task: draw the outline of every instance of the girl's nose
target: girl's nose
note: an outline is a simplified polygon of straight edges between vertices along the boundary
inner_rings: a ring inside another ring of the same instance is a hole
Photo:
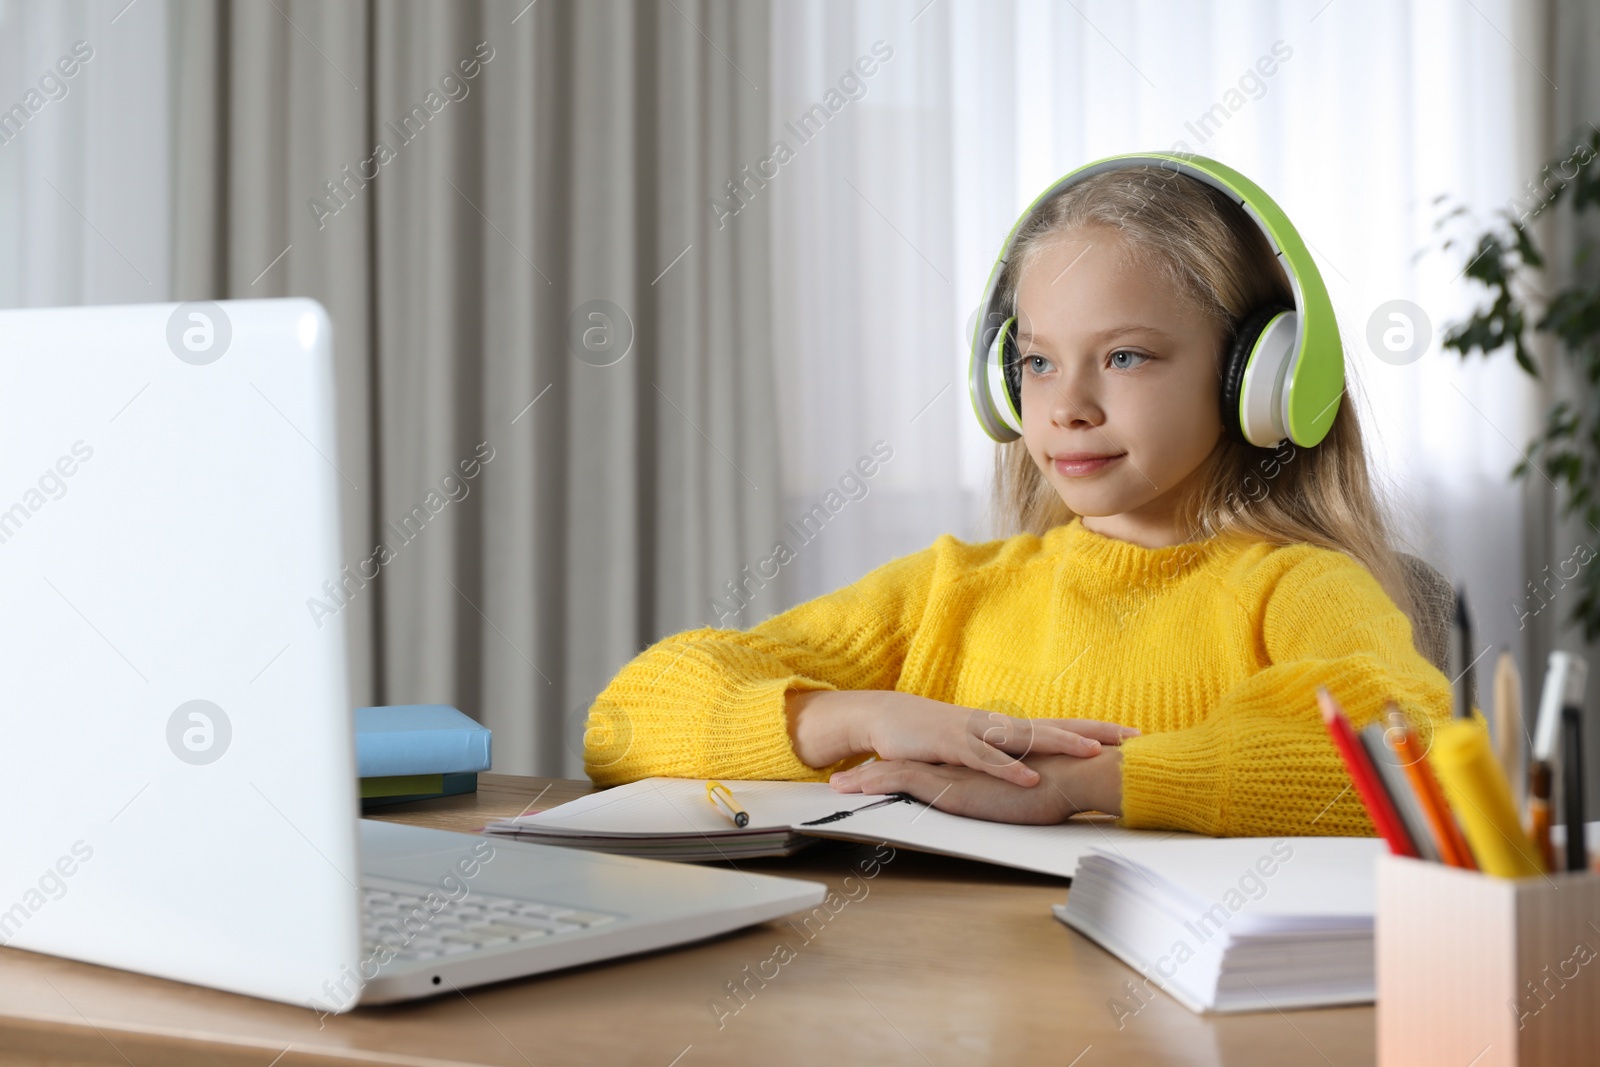
[[[1052,419],[1058,426],[1069,427],[1076,423],[1095,425],[1103,421],[1097,398],[1081,375],[1065,373],[1058,379],[1056,392],[1052,400]]]

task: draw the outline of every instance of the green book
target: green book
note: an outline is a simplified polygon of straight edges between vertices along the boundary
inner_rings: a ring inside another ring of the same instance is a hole
[[[442,795],[444,787],[444,774],[420,774],[360,778],[360,795],[363,799],[397,797],[413,795]]]
[[[363,808],[410,802],[476,792],[477,774],[473,772],[443,774],[366,777],[360,779],[360,795]]]

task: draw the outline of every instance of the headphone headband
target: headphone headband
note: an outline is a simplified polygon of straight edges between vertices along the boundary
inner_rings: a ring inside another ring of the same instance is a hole
[[[1007,236],[989,279],[970,343],[969,391],[977,418],[989,437],[1004,443],[1021,435],[1020,399],[1006,380],[1007,352],[1015,350],[1014,319],[1000,303],[999,284],[1019,232],[1046,202],[1072,185],[1105,171],[1143,165],[1201,180],[1239,204],[1264,235],[1287,276],[1295,302],[1294,310],[1263,314],[1271,309],[1257,309],[1240,321],[1255,323],[1251,331],[1240,330],[1224,370],[1223,415],[1231,436],[1261,447],[1274,447],[1287,438],[1306,448],[1322,441],[1336,416],[1344,387],[1343,351],[1331,300],[1318,269],[1297,230],[1276,203],[1250,179],[1216,161],[1198,155],[1154,152],[1111,156],[1075,169],[1051,185],[1031,203]]]

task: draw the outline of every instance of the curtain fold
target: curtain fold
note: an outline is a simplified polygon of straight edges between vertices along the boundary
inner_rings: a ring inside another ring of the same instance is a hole
[[[167,209],[169,124],[168,11],[166,0],[149,0],[130,9],[97,0],[68,0],[47,4],[0,0],[0,307],[151,302],[167,299],[171,240]]]
[[[348,574],[343,583],[356,703],[452,702],[495,730],[497,771],[579,775],[583,720],[592,697],[626,660],[660,634],[700,624],[707,592],[761,549],[777,513],[778,478],[770,363],[767,218],[758,212],[736,234],[718,233],[703,200],[766,143],[767,7],[725,3],[185,3],[175,4],[177,68],[175,299],[311,295],[328,306],[335,328]]]
[[[1532,86],[1543,104],[1546,121],[1528,134],[1541,164],[1566,155],[1600,123],[1600,71],[1593,59],[1600,44],[1600,10],[1585,0],[1540,0],[1523,19],[1541,31],[1542,49],[1529,53],[1549,75]],[[1528,508],[1531,550],[1521,580],[1548,595],[1550,575],[1563,575],[1579,544],[1600,548],[1600,534],[1578,513],[1561,518],[1554,488],[1546,479],[1530,479],[1527,498],[1540,506]],[[1600,664],[1600,642],[1586,642],[1581,629],[1566,622],[1578,593],[1558,578],[1556,594],[1547,611],[1542,605],[1543,596],[1529,592],[1516,611],[1539,609],[1527,628],[1533,637],[1536,658],[1531,660],[1541,679],[1549,651],[1559,649],[1576,652],[1592,665]],[[1594,271],[1592,258],[1586,268],[1578,265],[1580,250],[1600,239],[1600,224],[1587,217],[1580,226],[1571,211],[1570,199],[1558,212],[1546,212],[1535,228],[1551,270],[1551,292],[1579,283],[1578,270]],[[1593,384],[1580,381],[1581,372],[1546,345],[1544,366],[1552,370],[1540,398],[1544,404],[1592,390]],[[1584,732],[1587,781],[1600,780],[1600,731],[1592,714]],[[1600,791],[1591,790],[1587,800],[1590,820],[1600,817]]]

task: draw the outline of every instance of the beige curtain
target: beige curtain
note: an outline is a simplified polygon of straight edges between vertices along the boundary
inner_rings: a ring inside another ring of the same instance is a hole
[[[703,623],[707,600],[751,560],[765,557],[780,519],[768,304],[768,223],[760,200],[722,227],[708,204],[746,164],[767,155],[767,6],[744,2],[330,3],[197,0],[174,4],[174,299],[308,295],[326,304],[335,325],[345,552],[353,578],[346,582],[354,703],[451,702],[493,728],[497,771],[577,774],[586,706],[619,666],[657,636]]]

